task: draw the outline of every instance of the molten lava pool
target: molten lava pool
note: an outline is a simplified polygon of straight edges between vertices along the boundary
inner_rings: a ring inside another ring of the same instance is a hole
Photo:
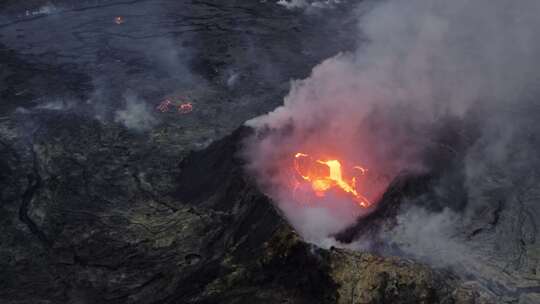
[[[296,153],[294,156],[294,166],[295,172],[302,181],[295,183],[294,192],[296,192],[302,183],[310,185],[313,192],[317,197],[324,197],[330,191],[337,191],[347,195],[362,208],[366,208],[371,205],[370,201],[361,193],[362,180],[363,181],[368,170],[360,166],[353,166],[348,170],[344,170],[341,160],[335,159],[316,159],[305,153]],[[348,178],[345,176],[346,172],[350,177]]]

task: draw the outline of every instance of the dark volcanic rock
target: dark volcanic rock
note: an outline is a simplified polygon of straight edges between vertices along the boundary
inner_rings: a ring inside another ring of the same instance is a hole
[[[370,251],[383,255],[398,255],[426,261],[435,267],[449,268],[466,280],[470,280],[469,285],[478,287],[501,303],[527,302],[536,297],[539,282],[537,233],[538,217],[534,216],[538,205],[533,203],[533,193],[537,193],[537,182],[526,176],[537,176],[536,157],[526,159],[526,169],[516,166],[516,162],[489,163],[488,169],[473,178],[472,168],[485,160],[472,157],[483,144],[478,134],[478,128],[463,121],[449,120],[443,122],[435,135],[432,145],[426,148],[425,155],[427,174],[402,174],[395,179],[375,206],[373,212],[359,219],[351,226],[334,236],[343,243],[368,243]],[[538,147],[537,139],[531,137],[521,138],[517,135],[512,148],[525,149],[529,146]],[[483,113],[471,113],[468,115],[480,115]]]
[[[400,212],[414,204],[433,212],[440,212],[446,208],[453,210],[462,210],[467,203],[466,191],[463,184],[464,178],[463,160],[467,151],[477,138],[474,128],[470,127],[465,130],[464,121],[448,118],[441,121],[430,136],[433,142],[423,150],[424,170],[415,172],[403,172],[397,175],[374,206],[374,210],[356,221],[356,223],[337,234],[336,239],[347,244],[366,236],[371,237],[374,242],[379,242],[375,239],[383,228],[390,228],[396,225],[396,218]],[[464,133],[472,135],[465,139]],[[374,247],[385,245],[380,243]]]
[[[340,232],[335,235],[336,240],[345,243],[350,243],[364,236],[377,236],[383,225],[394,225],[396,217],[402,204],[406,198],[415,197],[426,193],[433,182],[433,176],[426,174],[422,175],[408,174],[404,173],[396,178],[388,187],[388,189],[374,206],[374,210],[366,215],[357,219],[356,223]]]
[[[474,288],[462,286],[454,276],[406,260],[338,249],[324,250],[303,241],[243,171],[238,151],[249,129],[241,128],[224,138],[244,121],[279,106],[292,78],[305,78],[314,65],[338,52],[351,50],[358,41],[355,18],[349,18],[352,4],[346,1],[330,10],[316,11],[288,10],[272,1],[195,1],[151,0],[19,1],[10,0],[0,3],[0,182],[0,303],[398,303],[474,303],[478,297]],[[126,103],[124,93],[132,89],[156,124],[145,133],[128,129],[113,122]],[[182,96],[194,102],[194,111],[188,115],[150,111],[166,96]],[[391,199],[370,217],[375,221],[392,218],[403,194],[409,190],[398,185],[399,191],[386,194]],[[500,212],[494,212],[493,220],[477,231],[490,231]],[[126,19],[120,26],[113,21],[119,14]],[[343,236],[352,240],[359,231]]]
[[[160,151],[147,144],[145,137],[91,120],[48,113],[16,118],[34,122],[23,124],[16,120],[4,120],[1,125],[1,225],[2,232],[0,298],[3,303],[320,303],[451,303],[458,283],[451,275],[435,272],[424,266],[401,260],[339,250],[324,250],[303,242],[277,212],[267,197],[258,191],[250,178],[243,173],[241,160],[238,156],[242,141],[251,130],[244,128],[198,152],[172,157],[169,151]]]

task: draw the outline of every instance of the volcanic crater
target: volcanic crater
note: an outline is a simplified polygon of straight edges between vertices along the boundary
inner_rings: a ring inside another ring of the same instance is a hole
[[[469,123],[475,120],[450,117],[435,124],[430,143],[422,151],[423,170],[403,171],[392,177],[384,191],[367,205],[370,210],[343,229],[329,236],[332,245],[314,243],[304,238],[274,197],[250,170],[245,147],[269,134],[288,130],[258,130],[244,122],[279,107],[290,88],[290,80],[309,77],[312,66],[338,53],[351,51],[369,40],[357,32],[357,16],[366,12],[350,1],[206,1],[138,0],[36,1],[4,1],[0,6],[0,268],[0,302],[5,303],[461,303],[538,303],[540,298],[539,257],[534,181],[533,173],[513,195],[498,188],[484,194],[494,200],[471,211],[466,180],[469,153],[483,144],[479,126]],[[408,209],[426,211],[426,218],[449,212],[475,220],[464,223],[450,238],[480,249],[487,261],[466,270],[470,264],[438,264],[429,257],[414,255],[400,239],[388,237],[399,229]],[[523,140],[535,147],[538,141],[533,132]],[[467,115],[482,115],[482,110]]]

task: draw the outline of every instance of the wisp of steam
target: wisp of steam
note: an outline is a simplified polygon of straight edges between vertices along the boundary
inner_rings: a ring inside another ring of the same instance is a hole
[[[463,190],[468,202],[466,207],[457,211],[447,208],[437,213],[418,207],[401,210],[396,228],[383,237],[402,246],[403,252],[445,265],[466,262],[479,256],[492,257],[495,264],[498,250],[503,250],[505,259],[513,257],[512,244],[506,249],[496,248],[493,239],[497,232],[478,241],[483,253],[459,240],[450,238],[473,221],[475,212],[482,206],[495,206],[500,199],[508,209],[523,208],[532,214],[540,214],[539,204],[526,201],[532,194],[520,198],[522,205],[516,205],[517,189],[537,192],[540,161],[536,136],[538,128],[535,118],[540,116],[540,104],[536,99],[540,86],[539,56],[540,52],[540,1],[482,0],[415,0],[405,1],[389,0],[359,4],[358,37],[350,37],[363,41],[354,52],[341,53],[315,66],[309,78],[292,82],[290,91],[282,106],[247,123],[258,133],[247,143],[246,154],[249,170],[257,179],[261,187],[276,203],[290,222],[305,239],[323,246],[335,243],[330,236],[351,224],[360,216],[370,211],[348,206],[343,211],[327,196],[323,205],[308,206],[295,202],[285,172],[291,157],[297,151],[337,156],[353,163],[358,163],[390,181],[403,171],[424,172],[431,170],[425,160],[423,151],[434,143],[435,126],[449,117],[477,126],[476,139],[466,151],[463,162]],[[507,195],[496,199],[485,195],[495,190]],[[527,225],[528,220],[535,227],[537,220],[525,217],[519,225]],[[508,220],[505,225],[518,225],[515,221]],[[507,239],[514,241],[521,237],[516,235]],[[500,220],[505,221],[505,208]]]

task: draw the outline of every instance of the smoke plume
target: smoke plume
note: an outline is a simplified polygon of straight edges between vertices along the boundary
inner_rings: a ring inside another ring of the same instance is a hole
[[[157,119],[152,115],[151,109],[147,103],[139,98],[134,92],[128,90],[124,95],[125,103],[125,107],[116,111],[115,117],[115,121],[122,124],[126,127],[138,131],[144,131],[149,129],[157,123]]]
[[[328,0],[320,1],[298,0],[280,0],[276,2],[276,3],[285,7],[288,9],[305,9],[309,12],[310,10],[317,9],[331,8],[343,1],[339,0]]]
[[[330,236],[370,210],[335,210],[337,203],[328,198],[324,205],[310,208],[295,202],[287,181],[287,169],[291,156],[298,151],[338,157],[363,166],[390,180],[402,171],[427,172],[434,170],[434,161],[426,158],[426,151],[444,144],[437,141],[445,121],[458,121],[465,133],[456,134],[469,143],[461,152],[450,145],[447,149],[461,155],[455,164],[447,164],[432,192],[436,193],[422,205],[437,205],[441,207],[436,210],[413,204],[404,204],[397,219],[397,227],[383,233],[382,238],[400,247],[402,252],[441,265],[465,264],[481,256],[497,264],[497,254],[507,261],[517,256],[521,260],[516,267],[536,267],[524,255],[535,242],[538,208],[537,199],[540,162],[536,152],[540,146],[537,136],[539,129],[535,120],[540,114],[537,100],[540,76],[538,65],[540,50],[539,20],[540,2],[534,0],[516,1],[502,0],[456,1],[432,0],[390,1],[362,4],[358,8],[359,22],[358,39],[363,41],[355,52],[339,54],[324,61],[314,68],[309,78],[293,82],[282,107],[246,123],[257,130],[257,135],[247,144],[246,153],[250,171],[254,174],[264,190],[274,199],[290,221],[307,240],[324,245]],[[466,203],[459,203],[453,189],[458,183]],[[496,245],[494,239],[503,237],[509,242],[505,249]],[[525,249],[518,246],[519,239],[525,239]],[[468,243],[473,238],[475,246]]]

